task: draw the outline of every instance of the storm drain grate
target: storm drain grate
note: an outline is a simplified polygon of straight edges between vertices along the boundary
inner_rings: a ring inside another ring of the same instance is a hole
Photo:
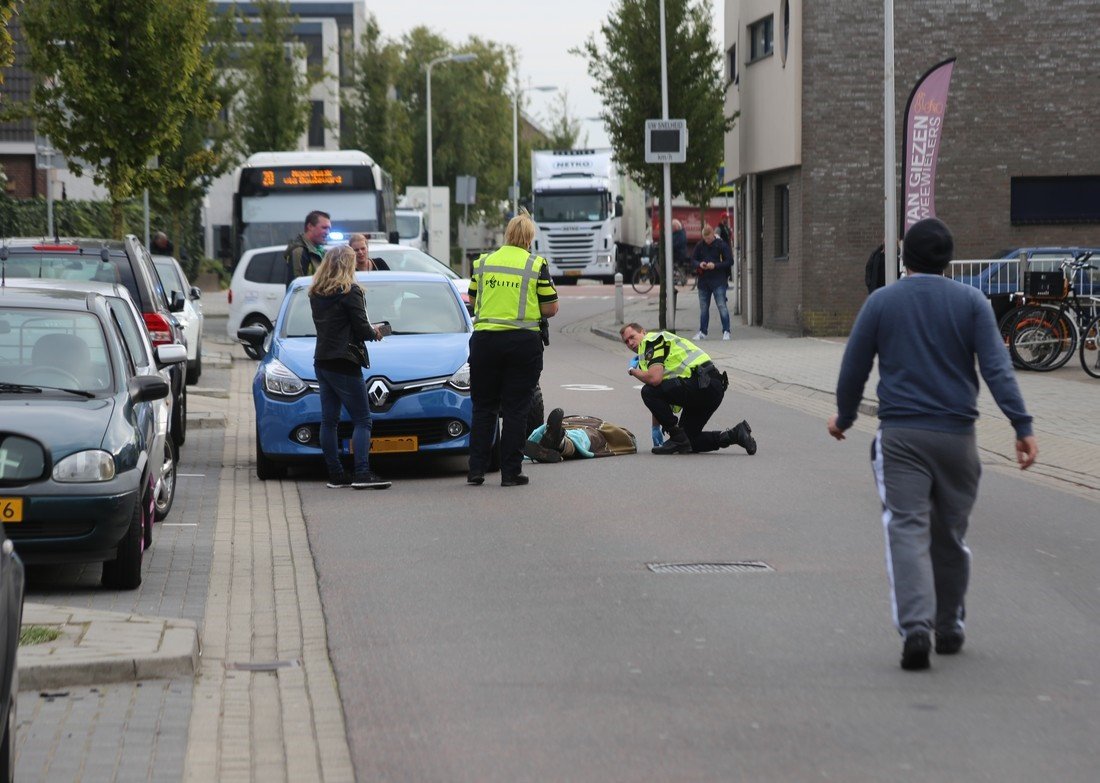
[[[769,565],[761,561],[736,561],[732,562],[684,563],[647,563],[647,568],[651,571],[658,574],[714,574],[771,572],[776,570]]]
[[[299,668],[301,665],[301,660],[297,659],[283,660],[252,662],[225,662],[224,668],[228,670],[232,670],[256,672],[269,672],[281,669]]]

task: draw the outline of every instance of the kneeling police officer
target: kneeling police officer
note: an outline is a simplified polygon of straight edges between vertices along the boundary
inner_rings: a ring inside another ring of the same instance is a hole
[[[628,372],[644,384],[641,393],[643,402],[669,436],[665,443],[652,449],[653,454],[673,454],[711,451],[739,444],[750,456],[756,453],[757,445],[748,422],[743,420],[734,427],[720,431],[702,431],[722,401],[729,381],[725,372],[720,373],[707,354],[687,339],[666,331],[648,332],[636,322],[621,327],[620,334],[622,342],[638,353]],[[678,420],[672,406],[679,406],[682,410]]]

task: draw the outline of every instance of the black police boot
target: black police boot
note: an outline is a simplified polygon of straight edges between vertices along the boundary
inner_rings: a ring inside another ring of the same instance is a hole
[[[743,447],[749,455],[755,454],[757,450],[757,445],[755,440],[751,435],[751,428],[747,422],[743,420],[733,428],[722,431],[719,435],[719,447],[725,448],[731,445],[738,445]]]
[[[651,453],[658,455],[692,453],[692,447],[689,439],[685,432],[679,427],[673,427],[669,434],[669,438],[660,446],[652,448]]]
[[[550,448],[555,449],[559,449],[565,436],[562,424],[564,413],[563,409],[559,408],[554,408],[547,417],[546,429],[541,441]]]

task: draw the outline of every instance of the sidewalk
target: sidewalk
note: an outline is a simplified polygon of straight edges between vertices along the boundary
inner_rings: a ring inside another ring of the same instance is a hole
[[[978,443],[985,466],[1012,471],[1015,475],[1100,502],[1100,421],[1082,401],[1096,398],[1100,384],[1085,375],[1075,357],[1065,367],[1052,373],[1017,372],[1017,378],[1033,421],[1040,448],[1039,460],[1029,471],[1019,471],[1015,466],[1014,437],[1010,426],[983,385],[979,397]],[[743,393],[821,414],[821,433],[825,434],[825,418],[835,410],[835,385],[846,342],[844,338],[795,338],[758,327],[744,326],[732,312],[732,341],[709,339],[699,344],[719,367],[728,371],[732,387]],[[676,314],[677,333],[690,338],[698,330],[698,298],[691,292],[678,296]],[[656,328],[659,318],[658,298],[653,294],[648,300],[627,302],[624,307],[625,322],[636,321],[648,329]],[[877,368],[867,383],[857,427],[869,432],[877,428]],[[593,334],[618,342],[620,325],[613,311],[593,317],[587,324]],[[721,335],[717,312],[712,306],[711,325],[714,335]]]

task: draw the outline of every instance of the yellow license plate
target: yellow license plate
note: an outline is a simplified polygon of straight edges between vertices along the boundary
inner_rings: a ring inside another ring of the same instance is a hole
[[[0,520],[4,523],[18,523],[23,521],[23,499],[15,497],[0,497]]]
[[[565,276],[574,277],[579,277],[581,274],[581,270],[573,269],[565,270]]]
[[[373,453],[391,453],[414,452],[418,451],[418,436],[393,436],[391,437],[382,437],[372,438],[370,451]]]

